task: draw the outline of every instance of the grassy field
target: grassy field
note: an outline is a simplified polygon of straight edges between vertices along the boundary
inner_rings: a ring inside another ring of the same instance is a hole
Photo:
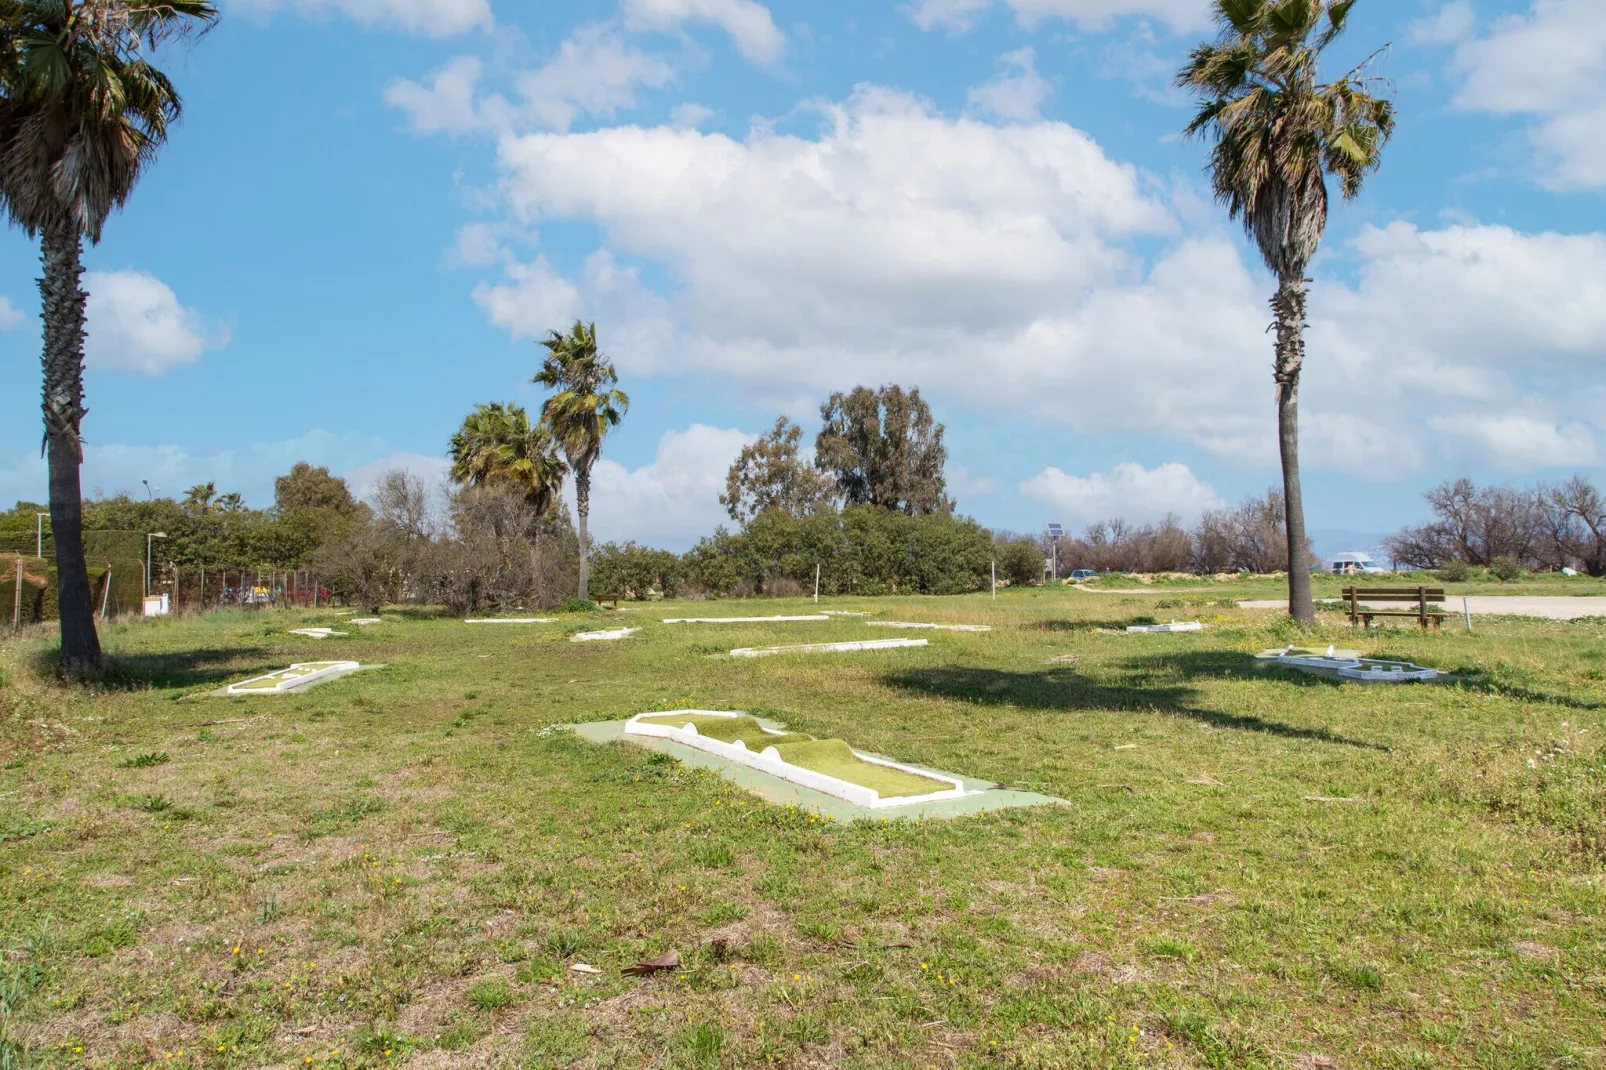
[[[1162,588],[1132,596],[1038,589],[977,598],[835,601],[891,619],[991,623],[991,634],[929,633],[926,649],[731,660],[727,648],[867,637],[863,623],[666,627],[658,605],[534,626],[476,627],[403,609],[346,640],[296,640],[285,628],[335,622],[333,614],[233,613],[108,628],[118,684],[88,692],[52,681],[46,637],[0,645],[0,1066],[411,1067],[1586,1067],[1606,1063],[1606,624],[1480,619],[1477,633],[1393,631],[1359,638],[1361,649],[1455,671],[1451,683],[1375,690],[1257,669],[1247,655],[1303,636],[1271,615],[1205,604]],[[834,823],[759,801],[641,748],[590,745],[559,726],[685,706],[745,710],[896,758],[1060,796],[1069,804],[929,823]],[[387,665],[292,696],[217,698],[220,685],[290,663],[335,656]],[[1100,631],[1149,617],[1207,620],[1203,634],[1131,636]],[[570,644],[566,634],[623,621],[644,631],[619,643]],[[679,971],[635,978],[621,968],[675,949]],[[799,612],[805,602],[710,606],[710,615]],[[1331,614],[1313,639],[1357,645]]]

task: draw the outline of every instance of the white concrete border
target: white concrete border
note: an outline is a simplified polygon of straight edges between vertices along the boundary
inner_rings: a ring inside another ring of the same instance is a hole
[[[893,639],[811,644],[764,648],[738,648],[730,651],[730,657],[752,658],[791,653],[819,653],[864,651],[928,646],[928,641],[923,639],[900,639]]]
[[[466,619],[463,623],[470,624],[529,624],[556,623],[559,618],[487,618],[485,619]]]
[[[287,634],[317,639],[325,639],[336,636],[344,637],[350,634],[327,627],[307,627],[309,628],[290,629]]]
[[[576,633],[570,637],[572,642],[613,641],[621,640],[639,632],[640,628],[623,628],[614,630]]]
[[[853,751],[860,760],[953,785],[950,789],[916,796],[896,796],[883,799],[875,790],[785,762],[772,745],[755,754],[741,740],[729,743],[700,735],[694,723],[678,728],[673,726],[643,723],[644,718],[684,715],[700,715],[734,718],[745,714],[728,711],[681,710],[642,713],[632,717],[625,727],[626,734],[663,738],[714,754],[860,806],[873,809],[960,798],[966,795],[962,780]],[[785,734],[765,727],[766,734]]]
[[[1437,670],[1408,663],[1366,659],[1361,659],[1353,665],[1339,668],[1337,672],[1340,679],[1353,682],[1373,683],[1432,682],[1440,675]]]
[[[830,617],[824,614],[809,615],[713,618],[667,618],[662,621],[667,624],[717,624],[828,621]]]
[[[865,621],[866,626],[905,629],[944,630],[949,631],[972,632],[988,632],[992,630],[991,626],[964,624],[946,624],[891,621]]]
[[[336,674],[356,671],[361,667],[357,661],[332,661],[328,662],[294,663],[288,668],[229,685],[224,691],[229,695],[248,695],[281,694],[315,681]],[[249,686],[268,680],[276,680],[275,686],[269,688]]]
[[[1129,633],[1174,633],[1197,632],[1204,630],[1204,625],[1199,622],[1173,622],[1161,625],[1138,625],[1130,626],[1125,630]]]

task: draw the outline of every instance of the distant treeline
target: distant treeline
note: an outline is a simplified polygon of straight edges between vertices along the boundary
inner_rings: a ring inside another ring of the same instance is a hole
[[[1590,480],[1579,475],[1561,484],[1541,484],[1528,488],[1505,486],[1478,486],[1466,478],[1444,483],[1424,495],[1434,517],[1429,523],[1406,528],[1385,540],[1385,549],[1396,563],[1407,568],[1445,568],[1457,564],[1505,569],[1556,570],[1569,567],[1595,577],[1606,576],[1606,501]]]

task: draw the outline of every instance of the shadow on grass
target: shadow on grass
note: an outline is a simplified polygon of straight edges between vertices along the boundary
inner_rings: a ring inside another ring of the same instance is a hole
[[[1586,710],[1597,710],[1606,709],[1606,703],[1594,700],[1587,700],[1536,691],[1526,687],[1504,683],[1486,676],[1459,676],[1439,681],[1438,686],[1454,688],[1458,690],[1493,695],[1521,702],[1554,705],[1569,709]]]
[[[261,651],[235,647],[154,654],[104,654],[101,674],[82,683],[105,690],[129,691],[220,685],[244,674],[255,674],[275,668],[283,668],[282,659],[266,659]],[[40,677],[63,679],[59,669],[59,649],[53,646],[34,651],[32,668]]]
[[[883,675],[883,684],[924,695],[988,706],[1010,706],[1023,709],[1068,712],[1080,710],[1137,711],[1183,717],[1217,728],[1257,732],[1281,737],[1387,751],[1385,746],[1336,734],[1325,729],[1305,728],[1259,717],[1197,708],[1190,703],[1197,697],[1196,689],[1184,682],[1173,685],[1138,684],[1112,687],[1095,682],[1068,668],[1016,671],[951,666]],[[1144,659],[1138,660],[1171,666],[1171,658]],[[1243,668],[1241,656],[1235,664]]]
[[[1128,626],[1139,625],[1152,625],[1160,622],[1154,616],[1145,614],[1116,620],[1074,620],[1052,619],[1037,621],[1024,626],[1032,629],[1050,632],[1085,632],[1102,630],[1124,632]]]

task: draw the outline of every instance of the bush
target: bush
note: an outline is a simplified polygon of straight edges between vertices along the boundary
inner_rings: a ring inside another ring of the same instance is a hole
[[[1457,559],[1453,559],[1443,564],[1438,572],[1438,577],[1442,582],[1459,583],[1467,582],[1470,578],[1470,566],[1464,561]]]
[[[1007,579],[1012,586],[1024,586],[1041,581],[1044,575],[1044,555],[1042,549],[1035,541],[1028,539],[1018,539],[1001,545],[998,549],[997,562],[1000,579]]]
[[[608,543],[593,549],[590,560],[590,585],[599,592],[618,595],[640,601],[648,601],[655,586],[666,599],[677,597],[683,584],[683,566],[680,556],[668,551],[650,549],[630,542],[624,544]]]
[[[1490,564],[1490,570],[1501,582],[1512,582],[1523,576],[1525,571],[1521,563],[1515,558],[1509,555],[1502,555],[1494,558]]]
[[[564,613],[587,613],[600,612],[601,608],[597,603],[588,599],[583,599],[576,597],[571,597],[564,601],[561,608]]]
[[[950,594],[985,588],[994,551],[990,534],[973,520],[941,514],[912,516],[878,506],[856,505],[839,511],[827,510],[799,519],[775,508],[759,515],[740,534],[722,530],[700,542],[682,561],[684,576],[693,589],[723,595],[763,592],[774,595],[813,592],[816,566],[820,569],[820,593],[871,595],[898,593]]]

